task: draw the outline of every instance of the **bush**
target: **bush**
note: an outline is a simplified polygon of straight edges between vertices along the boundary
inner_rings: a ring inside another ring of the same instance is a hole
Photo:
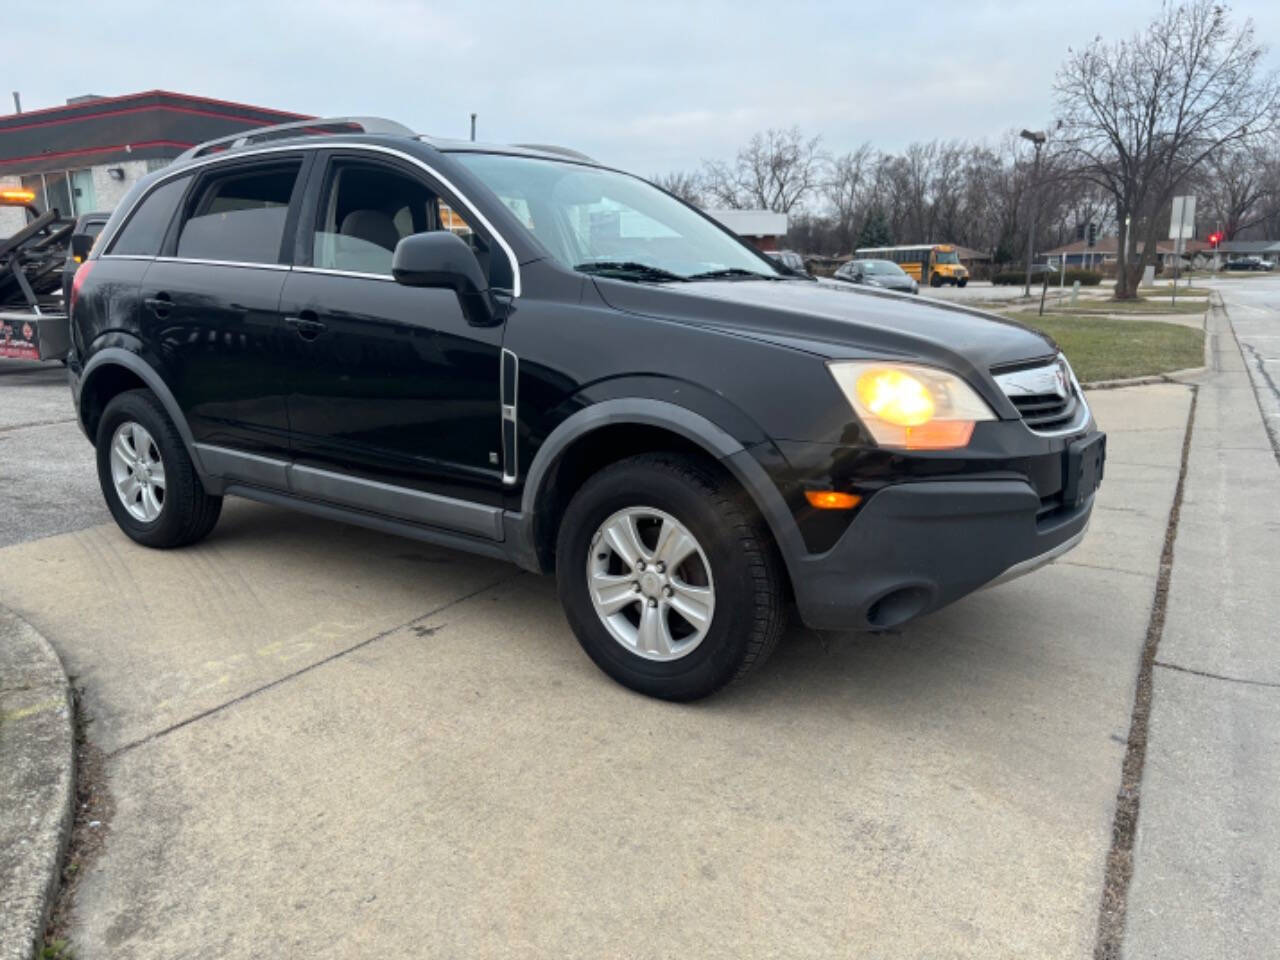
[[[1102,273],[1080,269],[1068,269],[1065,274],[1065,283],[1068,287],[1076,281],[1080,282],[1081,286],[1096,286],[1102,281]],[[996,273],[991,277],[994,285],[1022,285],[1025,281],[1025,270],[1007,270]],[[1062,277],[1058,270],[1048,274],[1048,285],[1054,287],[1058,286]],[[1032,276],[1032,286],[1041,286],[1044,282],[1044,274],[1037,274]]]

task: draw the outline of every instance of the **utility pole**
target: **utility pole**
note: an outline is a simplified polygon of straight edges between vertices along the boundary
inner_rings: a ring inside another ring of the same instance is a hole
[[[15,114],[21,114],[22,110],[20,96],[20,91],[13,91],[12,94],[15,110]]]
[[[1036,226],[1036,189],[1038,185],[1041,149],[1046,140],[1046,134],[1042,131],[1031,131],[1023,129],[1020,134],[1021,138],[1031,141],[1035,149],[1035,154],[1031,186],[1028,192],[1030,212],[1026,254],[1026,265],[1024,291],[1024,297],[1030,297],[1031,268],[1034,249],[1034,242]]]
[[[477,113],[473,112],[470,115],[470,139],[473,143],[476,139],[476,129]]]

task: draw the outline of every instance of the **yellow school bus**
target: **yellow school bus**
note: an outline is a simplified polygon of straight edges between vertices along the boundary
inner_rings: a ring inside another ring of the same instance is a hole
[[[918,245],[866,248],[860,248],[854,252],[855,259],[881,259],[893,261],[905,272],[920,283],[936,287],[946,284],[964,287],[969,280],[969,271],[960,263],[956,246],[949,244],[924,244]]]

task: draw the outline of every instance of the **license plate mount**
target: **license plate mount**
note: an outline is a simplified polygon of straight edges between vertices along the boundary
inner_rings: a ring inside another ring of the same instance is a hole
[[[1068,446],[1064,461],[1063,503],[1070,507],[1078,507],[1095,492],[1103,477],[1106,457],[1106,435],[1100,432],[1090,437],[1074,441]]]

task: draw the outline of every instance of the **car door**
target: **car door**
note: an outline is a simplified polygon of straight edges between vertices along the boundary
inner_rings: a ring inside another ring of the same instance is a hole
[[[201,448],[209,447],[212,469],[283,487],[289,440],[285,395],[291,367],[292,332],[283,325],[278,309],[292,243],[291,225],[301,196],[306,155],[273,154],[217,163],[200,173],[189,188],[161,255],[149,267],[142,282],[143,336],[163,358],[170,386]]]
[[[456,501],[501,505],[499,376],[502,326],[472,326],[453,290],[402,286],[391,277],[392,252],[400,239],[413,233],[447,228],[469,240],[487,270],[491,245],[468,224],[440,188],[417,166],[371,153],[333,151],[320,155],[299,223],[295,268],[286,278],[280,307],[301,348],[287,403],[295,465],[290,476],[296,492],[411,520],[496,538],[496,511],[455,511]]]

